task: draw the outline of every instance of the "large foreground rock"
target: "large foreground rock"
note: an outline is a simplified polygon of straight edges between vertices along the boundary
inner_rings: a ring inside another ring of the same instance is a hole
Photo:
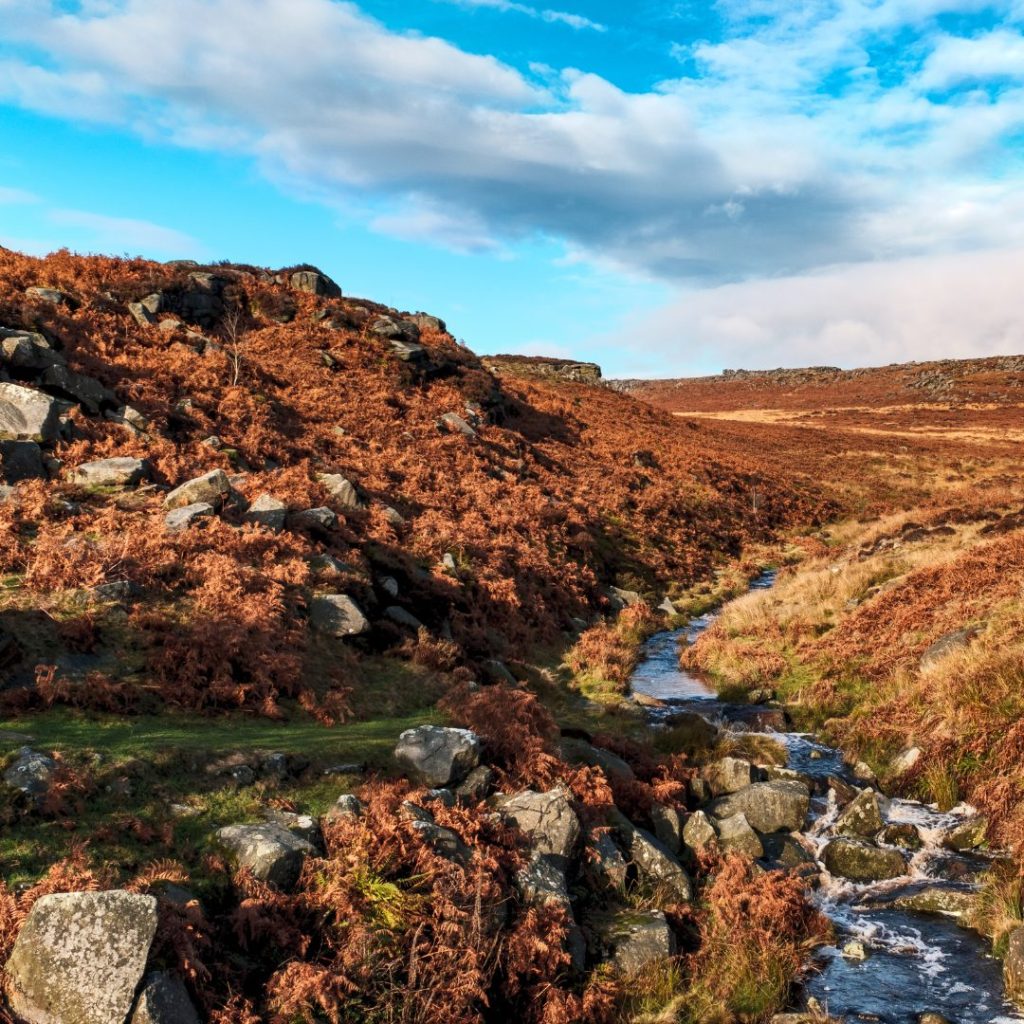
[[[11,440],[53,442],[58,438],[61,425],[60,418],[67,408],[66,404],[41,392],[15,384],[0,382],[0,440]]]
[[[767,782],[756,783],[715,801],[709,806],[710,812],[719,819],[727,818],[742,812],[750,826],[759,832],[768,833],[780,831],[793,832],[802,828],[809,809],[810,797],[807,789],[800,781],[775,780]]]
[[[690,902],[693,894],[690,878],[677,859],[666,847],[647,831],[634,825],[619,812],[611,811],[609,818],[627,856],[641,881],[650,887],[662,890],[666,896],[666,901]]]
[[[145,969],[148,954],[157,926],[157,902],[154,897],[115,890],[104,892],[74,893],[47,895],[37,901],[22,928],[5,970],[11,986],[10,1003],[16,1014],[31,1024],[122,1024],[128,1016]]]
[[[410,777],[426,786],[434,788],[446,786],[460,782],[479,763],[480,751],[480,739],[471,730],[426,725],[404,731],[400,736],[394,754],[399,765]]]
[[[530,839],[532,851],[537,854],[554,856],[564,863],[571,855],[580,836],[580,824],[566,791],[560,787],[547,792],[525,790],[511,797],[501,799],[498,803],[501,813],[515,823],[520,830]]]
[[[249,869],[256,878],[274,885],[283,890],[290,890],[296,883],[306,858],[316,853],[314,846],[282,826],[276,824],[231,825],[218,830],[216,835],[219,842],[230,854],[240,867]]]
[[[890,848],[880,848],[860,840],[849,838],[838,838],[826,845],[821,860],[830,873],[853,881],[864,882],[900,877],[907,872],[907,863],[903,854],[898,850]]]

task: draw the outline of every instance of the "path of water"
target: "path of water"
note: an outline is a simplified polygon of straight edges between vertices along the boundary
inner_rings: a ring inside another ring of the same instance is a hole
[[[812,996],[833,1015],[885,1024],[909,1024],[926,1011],[942,1014],[955,1024],[1010,1024],[1024,1019],[1004,998],[1000,966],[981,937],[959,926],[953,916],[909,912],[880,906],[910,886],[936,883],[947,885],[951,871],[968,880],[957,883],[962,888],[974,887],[977,873],[987,865],[983,858],[950,854],[938,846],[942,832],[974,815],[965,805],[945,814],[912,800],[883,801],[887,822],[916,824],[925,843],[909,862],[907,876],[886,882],[857,884],[831,876],[819,861],[820,885],[813,893],[814,902],[834,922],[838,945],[822,949],[800,995],[803,1006]],[[679,642],[691,642],[715,621],[715,613],[697,617],[681,629],[657,633],[647,642],[642,660],[632,678],[633,691],[663,700],[673,710],[692,709],[729,727],[729,710],[701,677],[679,669]],[[853,781],[841,752],[804,734],[778,733],[789,750],[789,766],[822,783],[830,774]],[[833,797],[818,795],[813,799],[808,825],[799,839],[817,857],[828,840],[828,830],[838,813]],[[868,955],[864,960],[853,960],[839,952],[852,940],[860,941]],[[773,586],[774,574],[766,573],[752,583],[755,590]],[[656,708],[651,713],[655,723],[660,715]]]

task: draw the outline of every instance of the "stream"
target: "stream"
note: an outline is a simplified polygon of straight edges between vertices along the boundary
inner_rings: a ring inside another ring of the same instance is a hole
[[[885,824],[911,824],[917,827],[923,844],[909,859],[906,875],[883,882],[855,883],[830,875],[819,859],[839,810],[826,781],[831,775],[858,786],[840,750],[818,743],[811,735],[780,731],[776,735],[789,749],[788,767],[803,773],[816,783],[807,824],[798,839],[820,868],[820,885],[810,894],[814,904],[834,923],[837,944],[818,950],[812,970],[802,986],[799,1011],[813,998],[831,1015],[884,1024],[912,1024],[924,1012],[939,1013],[955,1024],[997,1024],[1024,1021],[1024,1017],[1004,998],[1001,963],[990,955],[987,940],[958,925],[955,916],[895,909],[884,904],[925,886],[937,885],[955,893],[971,892],[989,862],[983,855],[950,853],[939,845],[942,834],[975,815],[973,809],[963,804],[946,814],[914,800],[881,800]],[[633,692],[662,700],[668,708],[648,710],[654,725],[665,714],[690,709],[728,729],[770,731],[748,709],[722,703],[705,680],[678,667],[679,644],[683,637],[690,643],[715,621],[715,612],[696,617],[681,629],[660,632],[649,639],[631,681]],[[751,589],[768,589],[774,584],[774,573],[767,572],[754,581]],[[842,953],[851,943],[860,945],[864,960]]]

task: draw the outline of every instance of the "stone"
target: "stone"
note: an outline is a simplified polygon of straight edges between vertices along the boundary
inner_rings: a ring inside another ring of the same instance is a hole
[[[446,322],[435,316],[420,312],[416,313],[411,315],[406,319],[421,330],[431,330],[440,333],[447,333]]]
[[[177,299],[178,311],[184,320],[210,328],[224,312],[224,304],[222,296],[225,279],[206,272],[194,272],[189,275],[189,285]]]
[[[145,978],[137,1000],[135,1009],[128,1024],[200,1024],[199,1017],[182,980],[170,972],[161,971],[152,973]]]
[[[364,809],[361,801],[354,794],[342,794],[337,799],[325,816],[328,821],[354,821],[361,817]]]
[[[988,828],[988,819],[983,816],[977,816],[958,825],[943,835],[941,842],[943,847],[950,850],[963,852],[978,848],[985,842]]]
[[[286,829],[293,834],[306,841],[319,850],[322,846],[323,839],[319,823],[316,818],[310,815],[270,808],[264,812],[265,817],[268,822]]]
[[[862,961],[867,959],[867,950],[863,943],[859,940],[851,940],[842,947],[841,953],[844,958],[852,960]]]
[[[156,315],[163,310],[163,295],[159,292],[151,294],[136,302],[128,304],[128,311],[140,326],[150,326],[156,322]]]
[[[717,832],[713,825],[711,820],[705,812],[699,810],[692,813],[688,818],[683,828],[682,837],[683,844],[694,853],[700,853],[708,846],[717,841]]]
[[[949,655],[967,648],[979,631],[977,627],[969,627],[955,630],[947,633],[939,638],[926,649],[920,659],[919,666],[921,671],[927,671]]]
[[[822,853],[822,862],[832,875],[859,882],[876,881],[900,877],[907,872],[907,863],[903,854],[895,849],[877,847],[858,839],[842,837],[830,841]]]
[[[132,457],[115,457],[81,464],[72,471],[71,478],[73,482],[81,486],[110,487],[122,487],[135,485],[149,478],[151,473],[150,465],[146,460]]]
[[[457,433],[469,438],[475,438],[478,432],[463,418],[456,413],[452,412],[447,412],[440,417],[439,424],[450,433]]]
[[[929,880],[914,883],[895,889],[888,889],[882,893],[869,893],[857,906],[867,908],[889,908],[925,914],[940,914],[958,917],[971,917],[978,911],[981,901],[981,896],[977,887],[971,884]]]
[[[478,765],[480,756],[480,741],[478,736],[470,730],[430,725],[424,725],[401,733],[394,755],[401,769],[415,781],[432,788],[446,786],[459,783]]]
[[[362,504],[359,498],[355,485],[341,474],[331,473],[329,474],[319,474],[318,479],[330,496],[335,506],[345,511],[359,509]]]
[[[940,1013],[932,1011],[926,1011],[918,1014],[917,1019],[917,1024],[953,1024],[948,1018]]]
[[[55,760],[28,747],[21,747],[16,758],[4,772],[3,779],[6,784],[31,796],[40,796],[47,791],[58,767]]]
[[[556,788],[546,792],[524,790],[512,796],[499,799],[496,803],[501,815],[510,820],[529,838],[533,852],[558,858],[564,865],[571,856],[580,836],[580,822],[572,806],[568,791],[562,788]]]
[[[571,905],[564,861],[551,855],[534,851],[524,868],[517,873],[516,885],[525,903],[535,906],[549,904],[555,904],[569,909]]]
[[[1024,999],[1024,926],[1019,926],[1010,933],[1005,956],[1003,970],[1005,987],[1008,995],[1012,998],[1019,1001]]]
[[[805,849],[794,835],[783,833],[772,833],[760,837],[764,851],[764,855],[772,866],[784,870],[800,869],[805,865],[814,863],[814,859],[809,852]]]
[[[651,807],[649,813],[654,829],[654,836],[672,853],[677,856],[682,849],[683,839],[683,825],[681,813],[674,808],[654,802]]]
[[[836,775],[828,775],[825,781],[827,788],[834,796],[837,807],[844,808],[857,798],[860,790]]]
[[[389,597],[394,598],[398,597],[400,590],[397,580],[393,577],[389,576],[384,576],[378,581],[381,588]]]
[[[31,441],[51,443],[57,440],[61,432],[61,419],[67,410],[67,404],[37,390],[6,382],[0,382],[0,440]]]
[[[727,818],[721,819],[718,823],[718,841],[723,850],[741,853],[753,859],[758,859],[764,855],[764,849],[757,833],[753,830],[742,812],[738,812]]]
[[[628,780],[635,780],[635,775],[628,763],[610,751],[592,745],[584,740],[573,737],[563,737],[560,741],[560,752],[563,760],[573,764],[582,764],[592,767],[599,767],[607,777]]]
[[[472,853],[458,834],[452,830],[438,825],[432,821],[414,820],[410,825],[438,855],[464,865],[468,864],[472,858]]]
[[[70,306],[74,305],[74,301],[62,291],[53,288],[38,286],[32,286],[25,289],[25,296],[55,305],[66,305]]]
[[[690,903],[693,893],[692,885],[688,875],[679,862],[665,846],[647,831],[634,825],[619,812],[613,810],[609,816],[629,861],[634,866],[640,879],[654,887],[666,890],[671,894],[668,898]]]
[[[338,517],[332,509],[325,507],[318,507],[289,513],[286,517],[286,526],[292,530],[331,530],[337,525]]]
[[[626,976],[634,976],[653,963],[674,955],[676,948],[674,936],[664,913],[659,910],[622,910],[599,925],[598,930],[603,944],[611,949],[610,959],[617,971]]]
[[[906,749],[896,756],[891,763],[890,768],[893,775],[898,776],[905,774],[915,767],[922,755],[922,750],[918,747],[914,746]]]
[[[368,631],[371,626],[361,610],[349,596],[344,594],[328,594],[316,596],[310,601],[310,624],[316,632],[338,638],[360,635]]]
[[[234,493],[231,483],[226,473],[219,468],[192,479],[180,485],[167,494],[164,500],[164,506],[170,510],[200,503],[208,504],[215,509],[220,508]]]
[[[28,1024],[122,1024],[130,1013],[157,927],[157,898],[113,889],[105,892],[78,892],[46,895],[37,900],[21,929],[6,968],[11,1009]]]
[[[865,762],[859,761],[854,764],[852,771],[854,778],[860,782],[866,783],[870,785],[876,785],[878,780],[875,771]]]
[[[65,358],[54,350],[44,336],[35,332],[0,329],[0,361],[18,370],[42,371],[51,366],[65,364]]]
[[[260,824],[227,826],[218,830],[216,836],[218,843],[225,848],[239,867],[250,870],[257,879],[271,884],[284,891],[290,891],[297,882],[306,858],[317,853],[312,844],[279,825],[268,823]]]
[[[628,865],[622,852],[607,831],[599,830],[590,833],[586,841],[583,862],[583,872],[595,887],[621,891],[625,889],[628,877]]]
[[[435,822],[433,814],[429,811],[410,801],[406,800],[400,804],[397,813],[400,820],[409,821],[418,821]]]
[[[394,354],[401,362],[412,363],[422,363],[428,358],[428,353],[425,347],[420,344],[397,338],[390,338],[388,342]]]
[[[261,494],[251,505],[243,518],[244,522],[261,527],[275,533],[281,532],[284,528],[288,513],[287,504],[268,494]]]
[[[387,505],[382,505],[382,513],[387,523],[396,529],[406,525],[407,521],[398,510],[391,506]]]
[[[799,831],[803,826],[809,809],[810,799],[809,792],[803,784],[794,781],[774,780],[767,782],[755,783],[736,792],[715,800],[709,807],[709,811],[719,819],[729,817],[739,812],[743,813],[751,827],[762,833]]]
[[[495,775],[494,770],[485,765],[478,765],[469,772],[465,778],[455,789],[455,794],[459,801],[466,803],[476,803],[486,798],[490,793],[494,785]]]
[[[744,759],[732,757],[725,757],[709,765],[703,770],[702,774],[708,781],[712,795],[716,797],[736,792],[750,785],[756,781],[754,768],[750,762]]]
[[[922,847],[922,839],[918,828],[910,823],[893,823],[882,828],[876,837],[878,842],[885,845],[898,847],[909,850],[916,850]]]
[[[385,341],[401,340],[416,344],[419,340],[419,329],[417,325],[409,320],[402,319],[389,316],[379,316],[370,324],[369,333]]]
[[[610,586],[605,591],[607,598],[614,609],[619,610],[641,603],[643,599],[641,594],[635,591],[612,586]]]
[[[672,711],[661,718],[665,725],[680,733],[685,737],[681,742],[690,747],[701,748],[709,747],[715,743],[719,735],[719,730],[717,726],[706,718],[696,712],[688,710]]]
[[[392,605],[384,608],[384,615],[393,622],[398,625],[406,627],[416,631],[424,627],[422,622],[404,608]]]
[[[42,451],[36,442],[17,440],[0,441],[0,482],[10,485],[26,480],[43,478],[47,475]]]
[[[292,273],[290,277],[290,284],[293,290],[309,293],[319,297],[338,299],[342,298],[342,290],[331,278],[315,270],[300,270]]]
[[[212,517],[215,511],[212,505],[203,502],[199,502],[174,509],[165,515],[165,527],[168,532],[175,533],[181,532],[197,524],[200,520]]]
[[[874,836],[883,828],[884,823],[877,794],[873,790],[864,789],[850,802],[835,823],[833,831],[837,835],[856,836],[867,838]]]
[[[43,387],[60,393],[61,397],[66,397],[80,404],[86,412],[95,415],[105,408],[117,408],[120,404],[116,395],[95,379],[75,372],[63,365],[51,365],[44,370],[40,379]]]

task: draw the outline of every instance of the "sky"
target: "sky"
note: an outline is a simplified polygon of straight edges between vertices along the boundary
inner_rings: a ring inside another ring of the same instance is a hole
[[[56,249],[268,265],[316,263],[350,294],[443,316],[456,336],[480,353],[517,352],[595,360],[609,376],[672,376],[774,366],[856,365],[1024,352],[1024,0],[449,0],[0,0],[0,245],[39,254]]]

